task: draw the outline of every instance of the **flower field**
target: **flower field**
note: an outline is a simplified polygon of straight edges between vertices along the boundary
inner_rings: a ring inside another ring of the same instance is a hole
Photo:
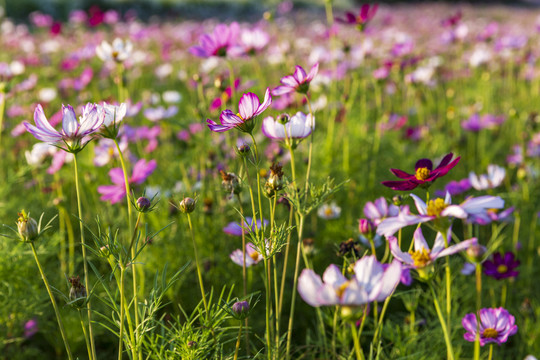
[[[540,275],[540,104],[540,8],[525,6],[334,4],[331,0],[308,5],[285,1],[226,18],[217,13],[201,21],[162,13],[157,17],[131,10],[103,10],[96,6],[58,18],[34,10],[22,22],[0,11],[0,224],[0,359],[145,359],[476,359],[535,359],[540,356],[540,288],[535,281]]]

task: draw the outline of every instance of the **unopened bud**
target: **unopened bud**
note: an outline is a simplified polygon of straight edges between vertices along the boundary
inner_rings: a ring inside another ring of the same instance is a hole
[[[372,223],[369,219],[361,218],[363,219],[359,219],[359,232],[363,235],[368,235],[372,234],[374,228]]]
[[[18,232],[20,237],[22,241],[27,242],[31,242],[35,240],[39,236],[39,232],[38,225],[35,219],[28,216],[23,209],[19,215],[17,223]]]
[[[487,249],[483,246],[478,244],[472,244],[466,251],[467,256],[472,260],[476,262],[477,262],[481,261]]]
[[[284,114],[280,114],[277,118],[277,121],[282,124],[284,125],[288,123],[290,120],[290,115],[283,113]]]
[[[250,153],[251,149],[249,145],[247,144],[245,144],[238,147],[236,152],[241,156],[246,156]]]
[[[140,211],[144,212],[144,211],[149,209],[151,205],[151,201],[148,198],[144,197],[139,197],[137,200],[137,206]]]
[[[238,301],[233,304],[232,309],[234,313],[240,316],[244,316],[248,314],[249,310],[249,303],[246,301]]]
[[[192,213],[195,209],[196,201],[193,199],[189,197],[186,197],[180,202],[179,207],[180,211],[181,211],[184,213]]]
[[[397,195],[392,198],[392,200],[394,205],[398,206],[402,205],[403,201],[403,199],[401,195]]]

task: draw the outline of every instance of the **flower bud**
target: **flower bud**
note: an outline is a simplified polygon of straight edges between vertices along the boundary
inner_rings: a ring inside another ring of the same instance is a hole
[[[69,299],[73,302],[72,305],[76,307],[81,307],[83,306],[87,296],[86,288],[81,282],[79,276],[74,276],[68,279],[71,286],[69,294]]]
[[[281,114],[277,117],[277,121],[281,124],[285,125],[286,124],[290,121],[290,116],[288,114],[284,113],[282,114]]]
[[[403,199],[401,195],[397,195],[392,198],[392,200],[394,205],[398,206],[402,205],[403,201]]]
[[[477,263],[481,261],[486,251],[485,247],[479,244],[472,244],[466,251],[467,256],[472,260]]]
[[[305,254],[309,256],[314,254],[315,250],[314,242],[315,242],[313,238],[303,238],[302,241]]]
[[[189,348],[193,348],[197,346],[197,342],[192,340],[191,340],[187,342],[187,347]]]
[[[193,199],[189,197],[186,197],[180,202],[179,207],[180,211],[181,211],[184,213],[192,213],[195,209],[196,201]]]
[[[282,190],[286,184],[282,167],[280,164],[275,164],[274,162],[270,168],[270,173],[267,179],[265,186],[272,190],[277,192],[278,191]]]
[[[373,233],[374,227],[372,223],[369,219],[361,218],[363,219],[359,219],[359,232],[363,235],[370,235]]]
[[[144,197],[139,197],[137,200],[136,205],[137,203],[137,208],[142,212],[149,209],[151,205],[151,201],[148,198]]]
[[[250,146],[247,143],[236,148],[236,153],[241,156],[243,157],[249,155],[251,150]]]
[[[239,316],[245,316],[248,314],[249,310],[249,303],[246,301],[237,301],[239,302],[235,302],[232,307],[233,312]]]
[[[23,210],[18,214],[19,216],[17,223],[18,232],[21,240],[24,242],[31,242],[35,240],[39,236],[39,232],[38,225],[35,219],[28,216],[24,210]]]
[[[224,190],[228,193],[233,194],[239,194],[241,191],[241,185],[240,180],[236,174],[232,173],[228,173],[224,171],[220,171],[222,178],[222,186]]]

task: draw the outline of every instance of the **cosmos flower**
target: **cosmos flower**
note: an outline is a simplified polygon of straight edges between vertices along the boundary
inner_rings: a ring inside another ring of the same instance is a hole
[[[132,43],[128,40],[125,41],[119,38],[115,38],[111,44],[104,40],[96,48],[96,54],[101,60],[105,61],[113,61],[118,63],[122,63],[130,57],[133,51],[133,47]]]
[[[203,34],[200,38],[200,45],[191,47],[188,52],[198,57],[205,58],[214,56],[221,57],[238,55],[241,51],[237,45],[240,29],[240,28],[237,22],[233,22],[228,26],[224,24],[218,24],[211,34]]]
[[[438,166],[434,170],[432,161],[428,159],[422,159],[418,160],[415,166],[415,174],[410,174],[398,169],[391,169],[390,171],[399,178],[404,179],[403,181],[384,181],[382,184],[394,190],[406,191],[414,189],[419,186],[426,187],[438,178],[447,174],[459,161],[461,157],[458,157],[452,161],[453,154],[449,153],[443,158]]]
[[[374,17],[378,9],[378,4],[371,5],[369,4],[363,4],[358,15],[351,12],[346,12],[344,18],[336,18],[337,21],[341,23],[358,26],[356,27],[362,31],[365,27],[368,22]]]
[[[63,150],[70,152],[75,153],[80,151],[91,140],[88,136],[98,130],[103,123],[105,116],[104,112],[100,110],[96,104],[88,103],[83,109],[83,115],[77,120],[74,110],[70,105],[66,106],[62,105],[62,130],[58,131],[53,128],[45,116],[42,107],[39,103],[34,111],[34,121],[36,126],[32,125],[27,122],[23,122],[26,130],[39,140],[58,146],[61,141],[67,147]]]
[[[393,217],[398,216],[400,211],[399,207],[393,204],[388,204],[387,200],[383,197],[381,197],[372,202],[367,202],[364,207],[363,212],[366,217],[371,220],[374,225],[378,226],[383,219],[387,217]]]
[[[270,41],[270,36],[266,32],[259,28],[255,28],[251,29],[243,29],[240,36],[240,43],[243,49],[244,53],[251,56],[255,55],[259,53],[267,46]]]
[[[464,339],[470,342],[475,342],[477,334],[479,334],[479,341],[481,346],[491,343],[495,343],[500,345],[506,342],[509,336],[511,336],[517,333],[518,328],[515,324],[515,318],[505,309],[501,307],[499,308],[484,308],[479,310],[479,315],[480,319],[478,320],[476,314],[472,313],[467,314],[462,320],[462,324],[466,331],[464,335]]]
[[[227,234],[234,236],[242,236],[242,226],[237,222],[230,222],[227,226],[223,228],[223,231]],[[246,217],[245,220],[246,220],[245,229],[251,229],[251,231],[255,231],[255,225],[253,222],[253,218],[251,217]],[[257,219],[256,224],[257,229],[261,228],[261,223],[260,219]],[[263,223],[265,227],[269,224],[268,220],[264,219]]]
[[[320,206],[317,212],[318,216],[323,219],[328,220],[335,219],[339,218],[339,217],[341,213],[341,208],[334,202],[333,202],[329,204],[324,204]]]
[[[310,114],[307,115],[301,112],[298,112],[293,116],[284,124],[279,121],[279,120],[272,117],[267,117],[263,120],[262,127],[262,131],[265,136],[273,140],[298,139],[302,139],[308,137],[312,132],[315,126],[315,122],[314,117]]]
[[[380,223],[377,228],[377,233],[387,237],[391,236],[400,229],[407,226],[437,220],[448,217],[453,218],[467,219],[470,216],[478,216],[486,213],[488,209],[499,209],[504,207],[504,201],[499,197],[490,196],[468,197],[465,201],[458,205],[453,205],[451,199],[451,195],[447,193],[445,199],[439,198],[428,201],[427,204],[417,196],[413,194],[409,194],[414,200],[419,215],[412,214],[407,212],[402,212],[397,216],[387,218]],[[445,225],[450,227],[450,222]]]
[[[126,191],[124,178],[124,174],[121,168],[114,168],[109,171],[109,175],[114,185],[102,185],[97,188],[98,192],[102,195],[100,199],[103,201],[110,201],[111,205],[123,200],[126,195]],[[128,180],[129,184],[141,184],[153,173],[157,166],[155,159],[148,161],[141,159],[134,164],[132,175]]]
[[[487,171],[487,175],[484,174],[479,176],[472,172],[469,173],[469,179],[471,186],[477,190],[485,190],[495,188],[501,185],[505,178],[506,173],[505,169],[499,166],[493,164],[488,166]]]
[[[38,323],[36,319],[30,319],[32,320],[28,320],[24,325],[24,337],[27,339],[31,337],[36,334],[39,330],[38,325]]]
[[[468,223],[478,224],[481,225],[485,225],[489,224],[493,222],[508,222],[512,220],[511,214],[516,210],[513,206],[500,212],[496,211],[499,209],[489,209],[484,213],[469,216],[467,220]]]
[[[499,280],[506,278],[513,278],[517,277],[520,273],[515,269],[520,265],[520,261],[515,259],[515,255],[511,252],[507,252],[503,255],[499,253],[495,253],[492,260],[488,260],[483,263],[484,274]]]
[[[221,125],[207,118],[207,124],[211,131],[218,132],[224,132],[236,128],[242,132],[251,133],[255,125],[255,121],[256,117],[269,107],[272,101],[269,88],[265,93],[265,97],[263,103],[260,103],[259,99],[256,94],[250,92],[243,95],[239,102],[239,113],[235,114],[232,110],[227,109],[222,112],[220,116]]]
[[[440,191],[440,190],[435,191],[435,195],[439,197],[445,196],[446,192],[450,193],[452,196],[461,194],[471,189],[471,185],[469,180],[470,179],[466,178],[459,181],[451,181],[445,186],[444,191]]]
[[[483,129],[494,129],[500,125],[506,120],[504,116],[498,116],[487,114],[481,116],[478,114],[473,114],[470,118],[466,120],[461,123],[461,127],[465,130],[473,132],[477,132]]]
[[[401,273],[401,264],[395,259],[385,271],[382,264],[378,262],[374,256],[366,256],[354,263],[354,276],[349,280],[342,273],[338,266],[333,264],[328,267],[324,273],[322,278],[310,269],[304,269],[298,279],[298,291],[303,300],[313,307],[334,305],[353,306],[358,306],[375,301],[382,301],[388,297],[394,290],[400,281]]]
[[[414,243],[414,250],[409,253],[402,252],[398,244],[398,240],[394,237],[390,237],[389,240],[390,249],[394,257],[410,268],[418,269],[422,269],[432,264],[436,259],[454,254],[464,250],[477,243],[477,239],[473,238],[466,240],[454,245],[449,246],[445,246],[442,233],[438,232],[432,250],[428,245],[423,235],[421,228],[418,228],[413,235]],[[448,231],[447,237],[449,244],[451,240],[451,231]]]
[[[305,71],[301,66],[296,66],[294,74],[283,77],[280,81],[282,85],[277,87],[272,90],[272,95],[277,96],[285,95],[286,94],[296,92],[303,94],[306,94],[309,89],[309,86],[314,77],[317,75],[319,67],[319,63],[315,63],[307,75]]]
[[[263,260],[263,256],[257,252],[255,246],[250,242],[246,244],[246,268],[257,264]],[[243,253],[241,249],[236,249],[229,256],[234,263],[238,265],[243,266],[244,263],[243,258]]]

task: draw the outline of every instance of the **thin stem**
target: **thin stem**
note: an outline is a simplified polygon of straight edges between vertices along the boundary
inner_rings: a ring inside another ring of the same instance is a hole
[[[238,356],[239,349],[240,347],[240,343],[242,328],[242,322],[240,322],[239,330],[237,339],[236,344],[234,359],[235,360],[237,360]]]
[[[63,325],[57,305],[53,295],[49,284],[44,272],[38,259],[36,250],[33,242],[30,243],[32,250],[33,254],[41,276],[46,288],[52,304],[54,309],[57,320],[60,330],[63,341],[68,355],[68,360],[72,360],[73,358]]]
[[[124,90],[123,77],[123,73],[124,67],[122,63],[119,63],[117,67],[118,75],[117,73],[118,79],[118,101],[120,104],[123,100]]]
[[[363,360],[365,359],[362,348],[361,348],[359,340],[359,336],[357,328],[355,323],[352,323],[351,325],[353,341],[357,359],[359,360]],[[365,315],[364,313],[363,319],[365,319]]]
[[[454,355],[450,337],[447,328],[436,294],[432,284],[430,283],[429,282],[429,287],[431,291],[433,298],[435,309],[437,313],[440,322],[447,348],[447,352],[448,358],[450,360],[454,360]]]
[[[205,309],[207,321],[209,321],[209,315],[207,299],[206,299],[203,281],[201,273],[198,253],[191,220],[190,215],[189,213],[186,213],[188,221],[191,236],[193,244],[196,264],[198,277],[200,288],[201,293]]]
[[[93,357],[92,356],[91,350],[85,323],[82,315],[82,312],[79,308],[78,312],[80,320],[83,333],[85,340],[86,345],[89,358]]]
[[[481,274],[482,268],[480,263],[476,263],[476,301],[477,323],[477,327],[479,330],[479,324],[480,320],[479,313],[481,306],[482,279]],[[475,340],[474,349],[474,359],[479,360],[480,356],[480,334],[481,333],[477,332]]]
[[[489,353],[488,360],[492,360],[493,352],[493,344],[490,344],[489,351]]]
[[[118,355],[118,360],[122,360],[123,335],[124,329],[124,319],[125,313],[124,309],[125,303],[125,280],[124,282],[125,269],[123,264],[121,264],[120,267],[120,324],[119,336]]]
[[[83,258],[83,263],[85,282],[85,286],[88,292],[89,288],[90,290],[89,283],[88,266],[87,264],[86,247],[84,235],[84,226],[83,222],[80,189],[78,171],[77,154],[74,154],[74,162],[75,180],[77,200],[79,221],[80,225],[81,243],[82,252]],[[92,315],[91,306],[91,299],[89,298],[87,302],[87,311],[88,323],[89,335],[92,352],[92,358],[97,360],[93,333],[91,315]]]
[[[447,328],[450,332],[451,330],[451,283],[452,279],[451,278],[450,257],[446,257],[446,266],[445,270],[446,284],[446,314]],[[448,246],[447,235],[445,231],[442,231],[441,233],[443,237],[445,248],[449,247]]]

